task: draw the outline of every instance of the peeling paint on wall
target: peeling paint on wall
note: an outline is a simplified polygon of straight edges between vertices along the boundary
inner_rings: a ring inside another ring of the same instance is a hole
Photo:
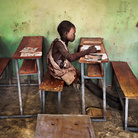
[[[1,19],[0,28],[0,32],[3,50],[4,55],[11,57],[18,46],[23,36],[27,36],[40,35],[44,36],[44,52],[46,53],[53,39],[59,36],[57,32],[57,27],[59,23],[63,20],[69,20],[75,24],[76,28],[76,39],[73,43],[69,43],[69,50],[72,54],[79,44],[80,37],[103,37],[106,49],[110,60],[117,60],[128,61],[134,73],[138,79],[138,53],[137,55],[138,47],[138,27],[138,23],[137,19],[138,15],[137,4],[138,6],[138,0],[114,0],[116,1],[106,0],[107,1],[100,0],[94,1],[96,0],[69,0],[60,1],[52,0],[18,0],[0,0],[0,15]],[[74,65],[79,68],[80,66],[78,62],[75,62]],[[109,82],[110,74],[107,73],[107,82]]]

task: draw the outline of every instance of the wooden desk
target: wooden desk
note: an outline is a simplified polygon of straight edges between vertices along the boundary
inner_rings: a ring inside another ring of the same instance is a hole
[[[21,89],[19,75],[19,70],[18,59],[36,59],[37,63],[37,68],[38,72],[37,70],[38,78],[38,84],[39,86],[41,82],[40,73],[40,64],[39,59],[40,59],[42,55],[40,56],[30,56],[22,57],[20,56],[21,52],[20,51],[25,47],[31,47],[38,48],[37,50],[38,52],[42,52],[42,46],[43,40],[43,36],[24,36],[20,43],[20,44],[14,54],[12,59],[15,59],[16,69],[17,78],[18,84],[18,92],[19,96],[20,110],[21,116],[26,117],[30,116],[28,115],[23,115],[22,101],[21,94]],[[40,100],[41,98],[41,91],[39,91],[40,95]],[[28,74],[31,75],[33,74]]]
[[[101,48],[102,49],[98,52],[96,52],[100,54],[101,53],[105,53],[107,55],[107,59],[101,60],[100,64],[101,63],[105,63],[109,62],[109,60],[105,47],[103,42],[103,38],[81,38],[80,43],[80,45],[99,45]],[[91,64],[100,63],[98,62],[90,61],[86,61],[85,58],[86,57],[82,57],[79,59],[79,63],[84,63]],[[88,43],[85,43],[86,42]]]
[[[42,46],[43,40],[43,36],[24,36],[20,43],[20,44],[14,54],[12,58],[15,59],[31,59],[36,58],[34,59],[41,58],[41,56],[31,56],[29,57],[30,56],[22,57],[20,56],[21,52],[20,51],[25,47],[29,47],[38,48],[37,51],[38,52],[42,52]]]
[[[85,57],[81,57],[79,60],[79,63],[81,63],[81,74],[82,90],[82,113],[85,114],[85,92],[84,79],[103,79],[103,111],[104,119],[93,119],[93,121],[99,121],[101,120],[106,121],[106,69],[105,62],[106,64],[109,60],[103,41],[103,38],[86,38],[82,37],[80,40],[80,45],[99,45],[101,47],[101,51],[100,51],[96,53],[105,53],[107,56],[107,58],[102,60],[101,61],[100,63],[104,64],[103,65],[103,74],[101,76],[97,75],[96,77],[96,75],[92,76],[85,75],[85,70],[84,72],[85,65],[83,64],[87,64],[87,65],[91,64],[95,64],[99,63],[99,60],[98,62],[94,61],[87,61],[86,62]]]
[[[95,138],[95,136],[92,125],[90,118],[88,115],[54,115],[38,114],[37,121],[35,136],[35,138]]]

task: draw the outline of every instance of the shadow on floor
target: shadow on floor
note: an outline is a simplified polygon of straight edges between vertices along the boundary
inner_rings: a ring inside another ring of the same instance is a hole
[[[111,108],[107,105],[107,108],[110,112],[112,117],[108,118],[106,122],[92,122],[96,137],[99,138],[116,138],[120,137],[125,138],[136,138],[138,137],[138,133],[134,132],[128,132],[123,130],[123,112],[115,109]],[[35,134],[36,122],[37,117],[33,117],[31,118],[24,118],[4,119],[0,119],[0,138],[33,138]],[[18,115],[20,114],[19,110],[18,89],[17,87],[1,87],[0,90],[0,115]],[[65,86],[61,95],[61,114],[81,114],[81,91],[77,91],[71,86],[69,87]],[[23,109],[24,114],[39,114],[41,113],[40,106],[40,99],[39,95],[38,86],[25,86],[27,87],[22,87],[22,91]],[[57,93],[51,92],[49,92],[46,98],[46,113],[49,114],[57,114],[58,107],[56,106],[58,105],[57,98],[58,98]],[[138,126],[138,117],[137,110],[138,100],[132,100],[130,101],[129,120],[129,124],[134,126]],[[102,100],[94,95],[86,89],[85,93],[86,107],[92,106],[95,107],[102,107]],[[111,90],[109,86],[107,90],[114,94],[116,92],[112,91]]]

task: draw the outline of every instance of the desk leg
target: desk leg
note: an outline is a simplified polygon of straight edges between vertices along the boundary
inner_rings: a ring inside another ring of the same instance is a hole
[[[104,119],[106,122],[106,63],[103,63],[104,76],[103,79],[103,111]]]
[[[128,118],[128,98],[125,98],[125,130],[127,130],[127,126]]]
[[[39,59],[35,59],[37,60],[37,64],[38,74],[38,82],[39,86],[41,83],[41,79],[40,75],[41,77],[40,72],[40,64]]]
[[[38,74],[38,83],[40,86],[41,82],[41,77],[40,73],[41,75],[40,70],[40,64],[39,59],[39,58],[35,60],[37,60],[37,64]],[[42,92],[43,91],[39,90],[40,97],[41,109],[41,114],[42,112],[43,108],[42,110],[43,104],[42,96]]]
[[[82,114],[85,114],[85,96],[84,83],[84,63],[81,63],[81,76],[82,90]]]
[[[16,69],[17,78],[18,86],[18,92],[19,98],[20,108],[20,112],[22,116],[23,114],[22,101],[21,93],[21,89],[19,75],[19,70],[18,59],[15,59]]]

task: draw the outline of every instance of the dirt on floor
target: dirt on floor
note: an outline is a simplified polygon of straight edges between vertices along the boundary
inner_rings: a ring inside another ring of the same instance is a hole
[[[107,110],[111,113],[111,117],[107,118],[107,122],[92,122],[92,123],[96,138],[138,138],[138,134],[137,132],[133,132],[125,131],[123,127],[124,127],[123,112],[112,108],[107,105]],[[24,118],[0,119],[0,138],[33,138],[35,135],[36,125],[37,121],[37,117],[32,117],[30,118]],[[18,92],[18,88],[19,87],[16,86],[12,87],[0,87],[0,116],[11,115],[20,115],[19,102]],[[82,110],[81,101],[81,90],[76,90],[71,86],[69,87],[65,85],[62,93],[61,96],[61,114],[81,114]],[[22,86],[22,92],[23,110],[23,114],[27,115],[31,114],[36,115],[41,113],[40,100],[38,86]],[[48,92],[46,99],[46,114],[57,114],[58,112],[58,106],[57,108],[58,103],[57,99],[58,97],[57,93],[52,92]],[[135,100],[130,100],[129,112],[128,125],[133,126],[138,126],[138,113],[137,115],[138,110],[137,105],[138,105],[138,101],[137,99]],[[102,109],[102,99],[99,98],[92,94],[89,90],[85,89],[85,93],[86,107],[101,107]],[[111,94],[116,95],[114,90],[113,92],[109,86],[107,89]]]

